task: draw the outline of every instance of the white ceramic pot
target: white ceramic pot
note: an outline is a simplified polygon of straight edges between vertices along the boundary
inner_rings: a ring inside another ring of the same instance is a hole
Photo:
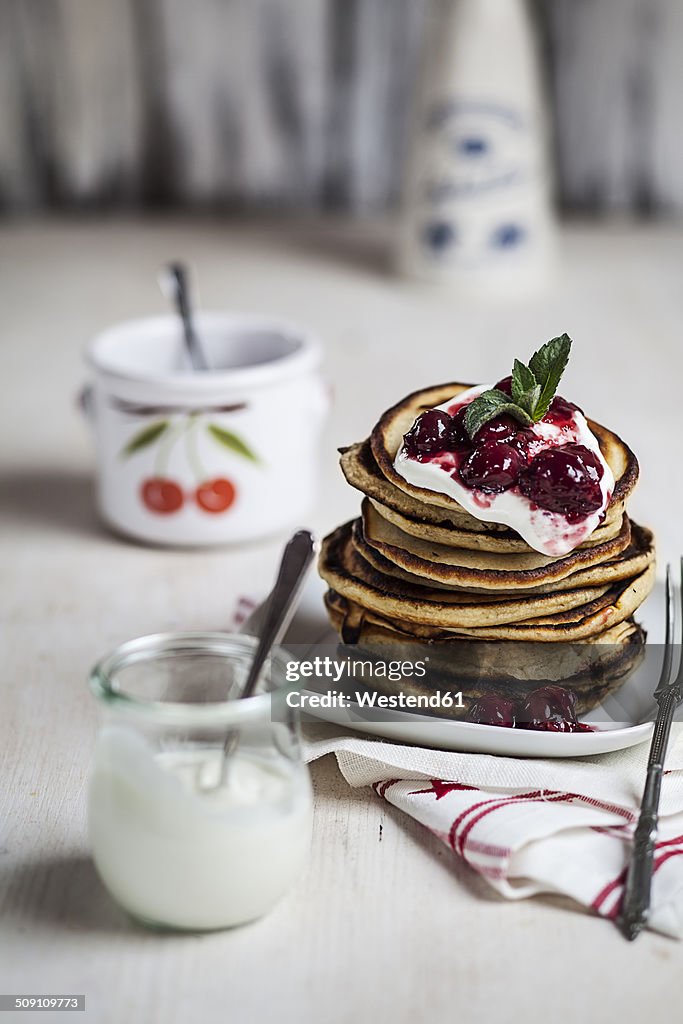
[[[328,404],[327,390],[320,374],[321,352],[317,341],[293,325],[253,314],[198,313],[196,328],[212,370],[192,373],[186,366],[179,321],[170,316],[125,322],[107,329],[90,343],[86,358],[92,374],[85,404],[93,423],[96,443],[99,511],[108,526],[145,542],[174,545],[210,545],[248,540],[304,524],[315,495],[318,440]]]

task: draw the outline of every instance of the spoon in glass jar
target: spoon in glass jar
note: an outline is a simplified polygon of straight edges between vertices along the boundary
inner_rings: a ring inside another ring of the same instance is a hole
[[[306,530],[300,530],[291,537],[284,550],[275,584],[268,601],[255,653],[242,691],[238,699],[243,700],[253,695],[260,680],[266,660],[272,649],[282,637],[296,608],[306,574],[315,556],[317,545],[312,534]],[[203,773],[199,780],[200,788],[204,791],[217,789],[227,783],[230,761],[239,743],[239,731],[231,728],[226,735],[222,752],[220,771],[208,780]]]

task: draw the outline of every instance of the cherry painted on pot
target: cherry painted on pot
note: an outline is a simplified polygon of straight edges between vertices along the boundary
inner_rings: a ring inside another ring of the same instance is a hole
[[[141,486],[141,498],[147,509],[158,514],[171,514],[180,510],[184,503],[184,498],[182,489],[176,482],[168,478],[158,476],[144,480]]]
[[[236,495],[236,489],[232,482],[225,478],[220,477],[205,481],[196,489],[195,498],[200,508],[207,512],[216,514],[226,512],[234,502]]]

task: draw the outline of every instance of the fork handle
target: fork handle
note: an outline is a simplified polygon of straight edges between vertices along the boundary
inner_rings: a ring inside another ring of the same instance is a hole
[[[658,826],[658,812],[660,796],[663,764],[654,763],[648,766],[641,810],[634,836],[633,850],[626,881],[622,909],[622,925],[627,938],[634,940],[646,924],[649,914],[650,900],[655,848]]]

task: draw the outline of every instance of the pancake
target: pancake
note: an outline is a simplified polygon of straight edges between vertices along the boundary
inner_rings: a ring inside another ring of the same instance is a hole
[[[370,615],[370,621],[393,631],[428,641],[453,639],[457,637],[490,640],[513,640],[517,637],[530,642],[545,642],[549,640],[560,643],[565,639],[562,630],[567,631],[590,620],[596,623],[596,631],[602,630],[600,613],[611,606],[617,593],[616,588],[608,588],[604,593],[584,603],[560,610],[551,615],[545,615],[509,623],[496,624],[492,627],[460,627],[453,629],[429,626],[391,618],[385,615],[362,609],[359,619],[365,621]],[[351,618],[354,622],[358,609],[350,605]],[[548,627],[544,635],[542,627]],[[525,632],[523,638],[520,631]],[[532,635],[531,630],[537,630]]]
[[[512,597],[500,592],[489,595],[470,594],[457,590],[441,590],[416,583],[404,583],[378,570],[361,556],[353,545],[351,524],[345,524],[323,541],[318,571],[330,588],[362,608],[394,621],[437,630],[456,630],[488,628],[516,622],[525,622],[542,617],[548,618],[588,604],[609,593],[609,585],[579,588],[563,592]]]
[[[493,693],[515,700],[521,699],[531,690],[541,685],[558,684],[571,688],[577,697],[579,714],[589,710],[605,698],[640,662],[644,655],[645,633],[630,619],[607,630],[588,642],[551,645],[519,642],[493,642],[455,638],[433,641],[428,644],[366,619],[354,645],[340,643],[340,657],[414,663],[429,658],[428,676],[404,675],[398,684],[374,675],[368,688],[389,692],[412,694],[461,691],[466,709],[443,709],[436,714],[463,718],[469,705],[480,696]],[[330,591],[326,597],[327,613],[333,625],[341,634],[347,611],[346,601]],[[363,678],[354,674],[355,683]]]
[[[540,646],[533,641],[521,642],[482,641],[470,636],[458,637],[455,631],[425,627],[390,620],[358,605],[332,590],[328,590],[324,597],[325,606],[331,623],[340,634],[344,643],[349,646],[358,643],[372,627],[385,632],[388,639],[402,639],[415,643],[433,644],[463,642],[462,653],[470,649],[484,650],[488,652],[491,663],[490,673],[501,673],[501,649],[507,652],[503,663],[507,672],[514,663],[514,659],[518,656],[515,652],[526,648],[539,650]],[[641,628],[629,617],[578,643],[582,646],[593,644],[621,644],[635,628]],[[562,645],[556,644],[546,649],[548,658],[555,658]]]
[[[404,634],[426,640],[441,640],[455,637],[494,640],[530,641],[542,643],[571,643],[591,640],[598,634],[629,619],[649,594],[654,584],[655,568],[652,564],[639,576],[616,584],[601,595],[573,608],[560,610],[551,615],[532,616],[525,620],[521,619],[489,625],[462,625],[457,622],[465,618],[476,620],[476,608],[445,604],[424,598],[421,604],[401,596],[373,592],[367,584],[348,586],[342,595],[350,602],[352,627],[347,634],[349,642],[354,631],[358,633],[365,619]]]
[[[378,570],[398,581],[419,586],[425,586],[448,594],[456,591],[473,599],[477,594],[489,601],[500,595],[508,600],[523,600],[543,594],[557,594],[563,591],[602,586],[607,587],[619,580],[625,580],[644,571],[650,563],[654,562],[654,551],[651,532],[636,523],[631,522],[631,544],[621,555],[609,562],[603,562],[575,572],[561,580],[543,587],[526,587],[520,591],[506,590],[479,589],[475,587],[455,587],[419,576],[411,572],[406,572],[390,561],[364,541],[357,518],[351,528],[351,541],[358,554]]]
[[[404,571],[427,580],[452,586],[499,590],[505,589],[541,588],[570,576],[579,570],[614,559],[629,546],[631,535],[630,521],[627,516],[623,517],[621,530],[615,538],[589,548],[579,548],[559,558],[552,558],[529,549],[524,553],[504,553],[475,551],[426,541],[405,533],[382,517],[368,500],[364,500],[362,507],[362,541]]]
[[[369,501],[362,508],[362,520],[355,520],[352,527],[352,542],[359,553],[381,571],[406,582],[448,589],[454,587],[474,593],[505,590],[509,597],[523,593],[547,593],[587,586],[598,586],[626,579],[643,571],[654,559],[653,539],[650,531],[624,517],[622,532],[618,537],[592,548],[575,550],[557,560],[531,551],[523,555],[478,552],[428,543],[405,534],[381,516]]]
[[[340,466],[348,483],[365,494],[383,517],[408,533],[421,538],[473,550],[504,552],[529,552],[529,546],[516,532],[504,526],[478,520],[463,509],[459,511],[446,509],[417,500],[396,487],[381,474],[374,459],[369,442],[365,441],[341,450]],[[617,536],[621,529],[623,516],[623,502],[611,502],[605,520],[581,546],[589,547]]]
[[[373,456],[382,475],[397,488],[417,500],[461,513],[466,511],[450,496],[410,484],[397,473],[393,465],[396,454],[402,443],[403,435],[409,430],[417,416],[425,410],[442,404],[461,392],[468,389],[473,385],[458,383],[452,383],[424,389],[413,393],[387,411],[378,422],[371,433],[370,443]],[[623,504],[631,493],[638,479],[638,463],[634,454],[618,436],[592,420],[588,419],[588,425],[597,439],[604,457],[613,473],[616,482],[611,504]]]
[[[588,638],[632,616],[654,586],[655,572],[653,565],[638,577],[615,584],[605,595],[578,608],[557,613],[554,617],[537,617],[526,621],[476,629],[459,627],[457,634],[492,640],[525,640],[541,642],[577,642]]]
[[[508,531],[509,537],[502,533],[490,534],[460,529],[448,523],[434,524],[424,519],[413,518],[405,515],[393,508],[384,505],[375,499],[368,498],[380,516],[404,532],[426,541],[477,551],[490,551],[503,554],[508,553],[528,553],[529,545],[512,531]],[[609,523],[605,522],[593,532],[579,548],[589,548],[618,536],[623,526],[623,511],[620,517],[613,516]]]

